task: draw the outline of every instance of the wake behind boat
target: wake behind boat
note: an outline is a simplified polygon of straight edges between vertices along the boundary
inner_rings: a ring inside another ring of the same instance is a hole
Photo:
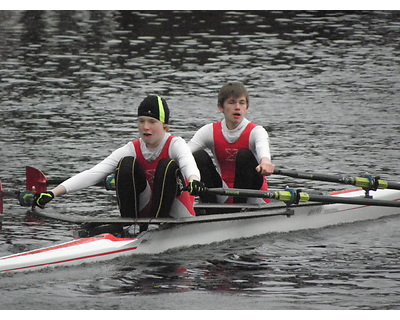
[[[289,207],[274,202],[270,204],[255,206],[248,206],[232,205],[230,209],[237,212],[230,213],[203,215],[189,218],[175,219],[154,219],[149,222],[158,226],[156,229],[145,231],[135,236],[127,238],[118,238],[111,234],[103,234],[87,238],[80,238],[53,246],[12,255],[0,258],[0,272],[32,271],[49,267],[74,265],[107,260],[122,256],[140,254],[158,254],[168,250],[208,244],[230,240],[252,237],[274,232],[286,232],[298,230],[318,228],[345,223],[375,219],[382,217],[400,214],[400,207],[357,205],[339,203],[329,204],[311,203],[294,205]],[[144,220],[122,219],[92,219],[65,217],[66,221],[80,224],[85,223],[99,224],[115,222],[115,224],[128,225],[134,223],[144,222]],[[389,201],[400,201],[400,190],[378,190],[370,193],[376,200]],[[360,189],[330,193],[332,196],[359,199],[364,199],[365,190]],[[203,212],[209,209],[218,210],[219,206],[207,205],[197,205],[196,209]],[[44,217],[56,219],[58,214],[50,214],[42,213]],[[225,205],[225,210],[228,211],[229,205]]]

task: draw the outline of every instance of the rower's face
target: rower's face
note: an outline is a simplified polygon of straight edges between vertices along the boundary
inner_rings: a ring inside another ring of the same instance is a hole
[[[154,118],[145,116],[139,116],[138,119],[138,127],[140,136],[146,144],[147,148],[153,148],[157,147],[162,140],[164,136],[165,132],[165,127],[164,123]]]
[[[233,129],[241,123],[248,111],[248,106],[247,101],[245,96],[237,97],[232,96],[225,100],[222,106],[218,106],[219,110],[224,113],[225,118],[227,125],[229,129]]]

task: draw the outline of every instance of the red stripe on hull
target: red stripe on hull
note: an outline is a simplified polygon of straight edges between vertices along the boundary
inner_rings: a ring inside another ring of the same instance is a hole
[[[28,255],[36,254],[49,251],[76,246],[88,243],[105,239],[115,242],[122,241],[129,241],[136,240],[133,238],[118,238],[110,234],[103,234],[98,236],[87,238],[82,238],[73,240],[73,241],[58,245],[41,249],[31,251],[2,258],[0,258],[0,260],[4,260],[17,257]]]
[[[84,259],[88,259],[101,256],[110,255],[137,249],[137,247],[132,247],[134,248],[129,248],[115,251],[98,254],[87,256],[70,259],[51,262],[36,265],[14,268],[0,271],[1,272],[17,271],[27,269],[31,269],[36,268],[53,265],[56,264],[65,263],[73,261],[76,261]]]

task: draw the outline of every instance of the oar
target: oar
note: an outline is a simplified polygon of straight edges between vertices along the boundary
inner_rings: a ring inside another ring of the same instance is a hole
[[[294,170],[283,170],[275,167],[274,174],[282,175],[290,177],[297,178],[322,181],[338,183],[352,185],[371,190],[382,189],[393,189],[400,190],[400,183],[391,182],[379,179],[379,177],[366,176],[364,177],[356,177],[338,176],[326,174],[310,173],[298,172]]]
[[[231,220],[242,219],[248,219],[271,216],[285,216],[292,215],[283,207],[269,207],[266,205],[264,210],[259,210],[260,206],[257,211],[246,211],[230,213],[205,215],[177,218],[168,217],[170,218],[121,218],[117,217],[105,218],[101,217],[99,218],[84,216],[71,216],[54,212],[46,208],[46,210],[38,210],[34,209],[28,212],[29,214],[43,218],[51,219],[76,224],[80,224],[86,227],[103,224],[119,224],[123,225],[142,224],[166,224],[164,223],[173,224],[188,224],[202,222],[207,222]]]
[[[249,197],[269,199],[276,199],[290,204],[309,201],[314,202],[319,202],[329,204],[339,203],[359,205],[375,206],[400,207],[400,202],[381,200],[376,200],[369,198],[348,197],[313,195],[303,192],[299,192],[292,189],[272,191],[268,191],[245,189],[236,189],[214,188],[209,188],[205,192],[221,195],[239,197]]]

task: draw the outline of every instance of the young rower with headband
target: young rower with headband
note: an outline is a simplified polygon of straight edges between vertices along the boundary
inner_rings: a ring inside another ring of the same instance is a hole
[[[217,108],[224,116],[224,120],[202,126],[195,134],[188,144],[195,157],[203,181],[208,188],[219,188],[223,187],[249,189],[264,190],[268,189],[266,177],[274,172],[274,166],[271,162],[268,133],[263,127],[249,121],[245,117],[249,109],[249,95],[247,90],[241,82],[233,82],[225,85],[219,90]],[[244,202],[250,203],[269,202],[269,199],[245,198],[229,198],[206,193],[199,196],[203,202],[233,202],[237,203]],[[209,150],[213,154],[214,162],[205,150]]]
[[[167,217],[171,216],[176,218],[195,215],[193,206],[194,202],[194,196],[204,191],[204,185],[200,180],[200,174],[190,149],[182,138],[168,134],[169,110],[166,100],[156,95],[149,95],[140,104],[138,110],[138,127],[140,138],[130,142],[113,152],[101,162],[93,167],[76,175],[65,181],[50,191],[43,193],[36,193],[34,197],[34,205],[42,208],[54,198],[94,185],[103,180],[109,175],[115,173],[115,185],[119,209],[122,217],[137,218]],[[186,183],[188,180],[188,191],[182,191],[180,184]]]

